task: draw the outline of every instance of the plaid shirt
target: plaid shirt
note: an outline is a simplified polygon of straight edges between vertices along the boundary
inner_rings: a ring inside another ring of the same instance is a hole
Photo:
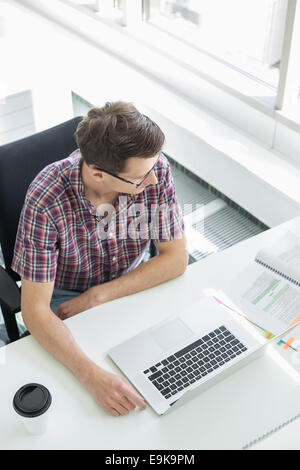
[[[83,159],[78,148],[69,157],[46,166],[36,177],[30,185],[26,194],[25,202],[21,212],[11,268],[23,278],[34,282],[50,282],[55,280],[55,287],[82,292],[93,286],[112,280],[129,272],[141,263],[150,243],[150,239],[162,242],[181,237],[184,230],[183,220],[175,193],[174,184],[169,164],[165,156],[161,153],[154,169],[158,181],[157,185],[148,185],[141,194],[133,195],[120,192],[118,199],[110,211],[103,216],[85,196],[80,170]]]

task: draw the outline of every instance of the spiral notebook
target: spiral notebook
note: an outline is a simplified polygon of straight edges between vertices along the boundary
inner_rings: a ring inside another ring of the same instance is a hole
[[[234,279],[226,291],[226,295],[230,298],[237,310],[241,310],[245,316],[251,321],[274,334],[279,334],[285,329],[300,320],[300,237],[290,231],[287,234],[280,238],[273,244],[259,251],[256,256],[254,261]],[[299,326],[296,331],[300,332]]]
[[[239,312],[249,320],[261,328],[273,334],[279,334],[288,327],[300,321],[300,237],[294,233],[288,231],[284,236],[280,237],[273,243],[258,252],[255,258],[230,284],[228,288],[218,295],[229,307]],[[263,419],[263,413],[261,425],[257,427],[256,432],[248,442],[243,445],[243,449],[248,449],[300,418],[300,403],[297,398],[300,391],[290,389],[284,386],[280,394],[283,398],[285,393],[285,398],[281,407],[279,402],[274,408],[274,415],[270,414]],[[282,338],[286,345],[296,345],[296,339],[300,339],[300,325],[293,330],[293,337]],[[296,381],[300,380],[300,376],[294,371]],[[286,367],[290,368],[292,364],[286,364]],[[286,386],[288,381],[284,381]]]
[[[288,419],[280,424],[276,427],[272,429],[269,429],[266,433],[261,435],[257,437],[252,441],[244,445],[242,449],[244,450],[248,450],[252,448],[256,445],[259,444],[264,441],[268,438],[284,428],[295,421],[300,418],[300,411],[298,414]]]

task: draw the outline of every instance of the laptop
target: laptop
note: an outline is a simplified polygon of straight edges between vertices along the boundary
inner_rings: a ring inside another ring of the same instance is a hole
[[[174,315],[152,327],[148,328],[109,350],[108,355],[158,415],[163,415],[194,397],[206,389],[264,353],[265,346],[287,334],[291,328],[271,340],[267,340],[251,324],[212,299],[208,297],[204,297],[194,304],[188,306],[181,315]]]

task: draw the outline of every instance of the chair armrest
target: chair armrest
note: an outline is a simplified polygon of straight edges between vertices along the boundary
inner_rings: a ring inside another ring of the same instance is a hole
[[[15,282],[2,266],[0,266],[0,301],[13,313],[18,313],[21,309],[21,294],[20,289]]]

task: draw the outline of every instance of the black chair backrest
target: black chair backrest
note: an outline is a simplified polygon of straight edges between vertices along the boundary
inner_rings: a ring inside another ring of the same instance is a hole
[[[0,242],[3,254],[6,270],[16,282],[20,279],[19,275],[10,269],[13,256],[15,241],[20,215],[24,202],[26,193],[30,184],[41,170],[51,163],[65,158],[77,148],[77,145],[73,135],[82,117],[77,117],[54,127],[14,142],[5,145],[0,147]]]

